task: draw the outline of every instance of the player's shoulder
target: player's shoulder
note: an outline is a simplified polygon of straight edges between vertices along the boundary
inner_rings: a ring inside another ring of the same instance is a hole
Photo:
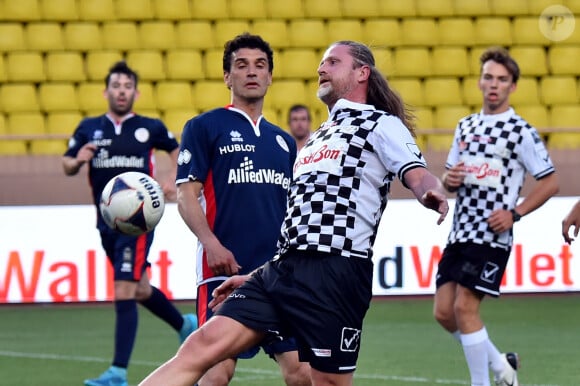
[[[472,113],[459,119],[459,125],[462,125],[469,124],[475,121],[478,121],[480,117],[480,113],[478,112],[474,113]]]

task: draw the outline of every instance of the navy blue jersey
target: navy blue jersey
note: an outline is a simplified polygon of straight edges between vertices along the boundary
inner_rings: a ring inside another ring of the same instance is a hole
[[[274,256],[286,207],[288,187],[292,176],[292,169],[296,156],[296,145],[294,139],[280,128],[268,122],[262,116],[256,124],[243,111],[233,108],[219,108],[199,115],[186,123],[182,136],[180,154],[178,159],[177,184],[189,181],[200,181],[203,185],[201,204],[205,211],[208,224],[221,243],[233,253],[238,263],[242,266],[241,273],[248,273]],[[207,266],[205,254],[200,244],[198,249],[197,276],[199,284],[215,276]]]
[[[116,122],[107,115],[83,119],[70,139],[65,156],[75,157],[82,146],[89,142],[96,144],[97,148],[95,155],[89,163],[89,179],[92,190],[94,203],[98,206],[101,193],[108,181],[115,176],[124,172],[131,171],[141,172],[153,176],[154,170],[153,158],[155,149],[171,152],[179,146],[173,135],[160,120],[132,114],[121,122]],[[100,213],[97,209],[100,223]]]

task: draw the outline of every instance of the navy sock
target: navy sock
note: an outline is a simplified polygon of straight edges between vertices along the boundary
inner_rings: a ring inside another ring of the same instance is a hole
[[[127,368],[134,345],[137,332],[138,318],[137,302],[133,299],[128,300],[119,300],[115,301],[116,318],[115,335],[115,350],[113,362],[113,366],[124,368]]]
[[[149,298],[141,302],[142,305],[155,315],[167,323],[177,331],[179,332],[183,325],[183,318],[181,314],[177,309],[160,290],[152,286],[152,293]]]

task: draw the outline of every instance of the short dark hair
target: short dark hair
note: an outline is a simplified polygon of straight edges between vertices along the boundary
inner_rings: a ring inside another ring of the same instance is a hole
[[[300,110],[304,110],[307,112],[307,116],[310,121],[311,119],[311,115],[309,110],[307,106],[303,104],[295,104],[291,106],[288,112],[287,121],[290,122],[290,118],[291,114],[295,112]]]
[[[128,66],[126,62],[124,61],[119,61],[113,64],[108,73],[105,79],[105,84],[108,88],[111,76],[111,75],[117,73],[124,74],[133,80],[136,88],[137,88],[138,78],[138,74]]]
[[[232,63],[232,54],[239,49],[244,48],[258,49],[266,53],[269,66],[269,72],[272,73],[274,68],[273,55],[273,51],[270,46],[269,43],[264,40],[258,35],[253,35],[247,32],[244,33],[225,43],[224,47],[223,62],[223,68],[224,72],[230,72]]]
[[[517,83],[520,75],[520,71],[519,67],[517,63],[510,55],[508,50],[502,47],[491,47],[484,51],[480,57],[481,70],[483,69],[483,65],[488,61],[491,60],[504,66],[512,76],[513,83]]]

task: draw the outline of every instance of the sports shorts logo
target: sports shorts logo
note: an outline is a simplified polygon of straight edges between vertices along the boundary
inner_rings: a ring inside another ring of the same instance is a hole
[[[499,271],[499,266],[493,263],[489,262],[487,262],[482,271],[480,276],[481,280],[482,280],[489,283],[494,283],[496,280],[497,275]]]
[[[352,328],[344,327],[342,331],[341,343],[340,347],[342,352],[353,352],[357,351],[360,343],[361,330]]]

